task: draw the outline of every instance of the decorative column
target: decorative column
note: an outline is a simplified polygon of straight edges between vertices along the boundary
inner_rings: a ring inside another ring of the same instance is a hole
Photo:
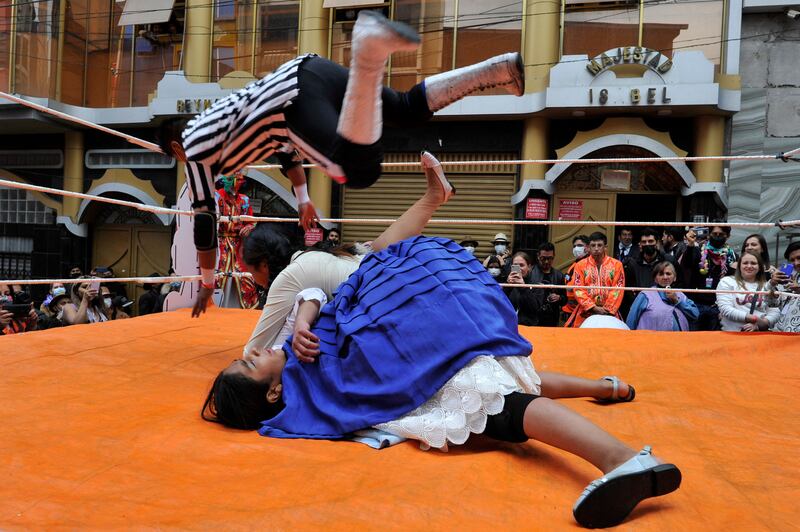
[[[186,0],[185,33],[185,45],[183,51],[183,61],[184,73],[189,82],[202,83],[210,82],[212,44],[213,36],[213,15],[214,1],[204,0]]]
[[[725,135],[725,116],[697,116],[695,120],[695,132],[694,155],[699,156],[723,155]],[[712,161],[697,161],[693,163],[693,172],[698,182],[705,183],[720,183],[724,182],[723,173],[723,161],[719,160]]]
[[[65,132],[65,144],[63,189],[69,191],[83,193],[84,169],[83,158],[84,160],[84,141],[83,132]],[[78,223],[77,216],[81,200],[77,198],[65,196],[63,199],[63,204],[62,215],[70,217],[74,223]]]
[[[300,13],[298,54],[315,53],[325,58],[328,54],[328,39],[330,10],[323,8],[323,0],[303,0],[300,4]],[[331,212],[332,182],[323,172],[315,168],[307,171],[307,175],[309,190],[309,196],[322,217],[329,216]]]

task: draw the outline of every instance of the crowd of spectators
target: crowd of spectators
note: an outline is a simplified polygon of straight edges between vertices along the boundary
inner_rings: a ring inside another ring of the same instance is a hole
[[[572,255],[568,261],[556,256],[554,243],[544,242],[534,250],[512,252],[509,239],[504,233],[497,233],[492,241],[494,253],[483,258],[483,264],[496,282],[510,285],[503,289],[517,312],[519,325],[578,327],[592,315],[613,316],[625,322],[630,329],[673,331],[699,330],[800,332],[800,298],[790,295],[800,293],[800,242],[790,242],[784,253],[785,262],[779,267],[771,262],[766,240],[759,234],[747,235],[738,254],[728,244],[731,228],[722,224],[682,231],[674,227],[661,230],[620,228],[615,247],[610,249],[607,236],[601,231],[572,238]],[[34,301],[27,286],[20,284],[0,285],[0,333],[4,335],[86,323],[97,323],[161,312],[168,293],[181,289],[181,282],[144,282],[137,306],[129,299],[125,283],[113,281],[115,274],[111,267],[96,267],[86,276],[78,266],[68,271],[74,282],[52,284],[42,301]],[[339,244],[340,232],[332,228],[317,246],[330,247]],[[473,255],[480,243],[468,236],[460,242]],[[688,288],[720,290],[716,293],[682,292]],[[625,290],[657,286],[663,291]],[[540,284],[555,287],[537,288],[526,286]]]
[[[651,228],[634,229],[622,227],[617,234],[616,245],[610,249],[606,234],[577,235],[573,238],[571,262],[562,271],[554,267],[555,263],[564,264],[564,257],[555,257],[555,246],[547,241],[534,250],[512,253],[504,233],[494,237],[495,253],[485,258],[482,263],[498,282],[513,285],[504,289],[517,312],[519,325],[579,327],[591,315],[613,316],[625,322],[629,328],[668,331],[704,330],[742,331],[747,332],[773,330],[800,333],[800,298],[788,295],[800,293],[800,242],[790,243],[784,253],[785,264],[780,268],[771,263],[766,239],[758,234],[747,235],[738,253],[728,244],[731,228],[720,224],[686,230],[668,227],[658,231]],[[527,287],[531,284],[565,285],[564,289]],[[462,244],[476,248],[478,243],[466,237]],[[707,289],[715,292],[685,292],[681,289]],[[628,289],[656,287],[664,290],[623,290]]]
[[[0,334],[5,335],[80,324],[97,323],[134,317],[134,302],[129,299],[125,283],[108,280],[116,277],[111,267],[96,267],[86,276],[79,266],[69,269],[68,277],[75,281],[67,283],[52,283],[46,295],[39,301],[32,297],[30,287],[23,284],[0,285]],[[145,291],[138,299],[138,316],[162,311],[164,299],[170,291],[181,290],[181,281],[175,281],[168,283],[145,283],[143,287]],[[153,273],[150,277],[160,277],[159,273]],[[169,276],[175,276],[174,272],[170,269]]]

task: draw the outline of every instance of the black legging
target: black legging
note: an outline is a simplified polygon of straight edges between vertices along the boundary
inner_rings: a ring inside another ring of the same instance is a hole
[[[302,63],[298,73],[299,95],[285,113],[286,120],[290,129],[331,161],[339,165],[344,171],[347,178],[347,187],[364,188],[373,184],[380,177],[383,152],[381,141],[368,145],[353,144],[337,134],[337,127],[347,84],[348,70],[332,61],[319,57],[312,57]],[[401,92],[384,87],[382,93],[382,111],[384,123],[396,126],[417,126],[429,120],[434,115],[428,107],[423,85],[418,83],[407,92]]]

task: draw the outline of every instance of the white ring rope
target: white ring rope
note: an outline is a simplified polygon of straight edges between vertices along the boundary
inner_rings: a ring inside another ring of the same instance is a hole
[[[800,147],[790,151],[774,155],[730,155],[708,156],[683,156],[661,157],[566,159],[523,159],[499,161],[441,161],[442,166],[486,166],[508,164],[519,165],[542,164],[556,164],[560,163],[577,164],[615,163],[672,162],[723,161],[730,160],[769,160],[774,159],[786,161],[793,160],[793,156],[800,154]],[[87,127],[93,128],[124,139],[129,142],[157,153],[164,153],[157,144],[121,132],[33,102],[5,92],[0,91],[0,97],[61,119],[74,122]],[[420,164],[413,162],[383,162],[382,167],[408,167]],[[282,165],[272,164],[248,166],[255,169],[279,169]],[[305,164],[303,168],[315,168],[316,164]]]
[[[15,284],[22,285],[41,285],[57,283],[64,284],[78,284],[90,282],[110,283],[125,282],[148,283],[167,283],[177,281],[194,281],[201,280],[203,276],[199,275],[171,276],[149,277],[115,277],[107,278],[91,277],[60,279],[31,279],[9,280],[0,280],[0,285],[11,285]],[[252,277],[250,273],[244,272],[217,272],[214,276],[218,278],[227,277]]]
[[[704,225],[697,222],[664,221],[659,222],[611,221],[583,220],[506,220],[484,219],[434,219],[428,223],[447,225],[455,224],[470,225],[504,225],[567,226],[597,225],[606,226],[644,226],[648,227],[671,226],[691,226]],[[129,201],[69,191],[7,180],[0,179],[0,186],[84,199],[130,207],[139,210],[159,214],[194,216],[194,212],[155,206]],[[299,218],[267,217],[242,215],[238,216],[218,216],[219,222],[271,222],[278,223],[299,222]],[[372,224],[391,224],[397,220],[390,218],[320,218],[320,222],[327,223]],[[718,222],[719,224],[732,227],[786,227],[800,225],[800,219],[775,222]]]
[[[568,285],[499,283],[500,287],[517,288],[553,289],[571,291],[579,289],[592,290],[606,290],[672,292],[718,294],[770,295],[772,291],[766,290],[758,291],[736,290],[702,289],[646,287],[629,287]],[[88,277],[77,279],[73,278],[65,279],[6,280],[0,280],[0,285],[11,285],[15,284],[26,285],[40,285],[58,283],[66,285],[90,282],[111,283],[121,282],[154,283],[165,283],[177,281],[201,281],[201,275],[190,275],[188,276],[135,277],[104,278]],[[251,277],[251,273],[243,272],[218,272],[214,275],[219,278],[224,277]],[[777,296],[800,297],[800,294],[790,292],[776,291]]]
[[[754,291],[740,290],[708,289],[702,289],[647,287],[623,287],[568,285],[538,284],[525,284],[499,283],[500,287],[519,288],[533,288],[556,289],[568,291],[574,291],[579,289],[590,290],[614,290],[640,292],[641,291],[666,292],[699,293],[697,294],[739,294],[762,295],[769,295],[773,292],[769,290]],[[776,295],[785,295],[791,297],[800,297],[800,293],[796,294],[791,292],[782,292],[775,291]]]
[[[87,127],[96,129],[115,136],[120,137],[131,143],[142,147],[154,152],[164,154],[158,145],[101,125],[53,109],[7,93],[0,91],[0,97],[50,115],[54,116],[63,120],[74,122]]]
[[[441,160],[440,164],[444,167],[510,165],[520,165],[573,164],[638,163],[665,162],[731,161],[742,160],[796,160],[792,157],[800,151],[800,147],[789,152],[773,155],[762,154],[758,155],[729,155],[707,156],[678,156],[656,157],[606,158],[554,159],[516,159],[496,160],[448,161]],[[382,162],[381,167],[411,167],[420,166],[419,162]],[[282,169],[280,164],[260,164],[258,165],[250,165],[246,168],[257,169]],[[317,168],[316,163],[302,164],[303,168]]]

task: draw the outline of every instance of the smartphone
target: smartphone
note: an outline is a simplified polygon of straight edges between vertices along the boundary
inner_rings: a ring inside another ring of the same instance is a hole
[[[787,263],[780,268],[780,271],[790,277],[794,271],[794,266],[791,264]]]
[[[14,318],[20,319],[27,318],[32,307],[29,303],[27,304],[4,304],[2,308],[7,311],[13,313]]]
[[[89,284],[88,290],[93,290],[99,292],[100,286],[100,281],[98,280],[92,280]]]
[[[515,273],[519,274],[521,273],[521,269],[520,265],[516,264],[512,264],[510,270],[511,273]]]

